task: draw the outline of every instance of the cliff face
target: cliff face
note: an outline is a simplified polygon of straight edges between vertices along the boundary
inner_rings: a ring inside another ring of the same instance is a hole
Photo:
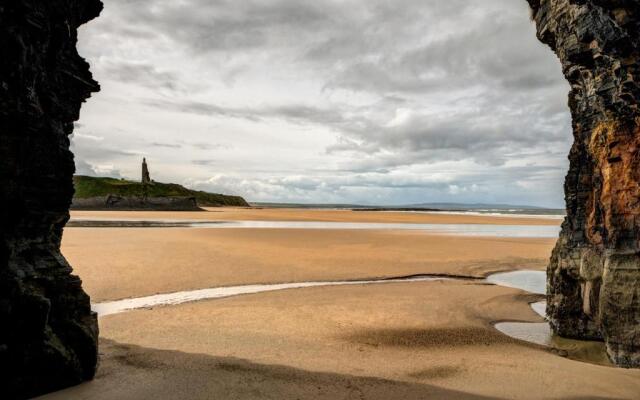
[[[1,2],[0,7],[0,241],[0,372],[0,386],[3,398],[23,398],[75,384],[93,377],[97,361],[97,342],[98,330],[96,316],[91,312],[89,298],[82,289],[80,279],[71,274],[71,268],[59,251],[62,230],[69,217],[68,210],[73,193],[72,177],[74,170],[73,156],[69,150],[69,136],[78,117],[81,103],[100,87],[92,79],[87,63],[76,52],[77,27],[100,14],[102,5],[99,0],[16,0]]]
[[[528,0],[533,11],[532,15],[537,25],[539,39],[551,47],[562,63],[564,74],[570,83],[569,105],[572,112],[574,143],[569,156],[570,167],[565,184],[567,216],[548,268],[548,313],[553,329],[562,336],[586,339],[604,339],[610,357],[617,365],[640,367],[640,110],[637,105],[640,98],[640,3],[636,0]]]

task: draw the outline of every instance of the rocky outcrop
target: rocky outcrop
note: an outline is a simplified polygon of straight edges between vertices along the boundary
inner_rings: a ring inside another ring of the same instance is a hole
[[[166,211],[204,211],[197,204],[196,197],[126,197],[114,195],[85,198],[74,198],[72,204],[71,208],[77,210],[123,210],[130,211],[143,210]]]
[[[533,11],[532,16],[537,25],[539,39],[551,47],[562,63],[563,71],[571,86],[569,101],[573,122],[574,143],[569,156],[570,167],[565,184],[567,216],[548,268],[548,313],[553,329],[562,336],[584,339],[603,339],[609,355],[618,366],[640,367],[640,110],[637,105],[640,98],[640,3],[636,0],[528,0]]]
[[[95,314],[91,312],[89,298],[82,289],[80,279],[72,274],[71,268],[59,251],[62,230],[69,217],[68,210],[73,193],[72,179],[74,164],[68,138],[78,117],[81,103],[100,87],[92,79],[87,63],[76,52],[77,27],[100,14],[102,4],[97,0],[15,0],[0,2],[0,240],[0,396],[4,399],[23,398],[75,384],[92,378],[96,369],[98,328]]]

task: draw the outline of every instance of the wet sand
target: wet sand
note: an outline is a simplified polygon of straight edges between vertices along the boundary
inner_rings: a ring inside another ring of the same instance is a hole
[[[61,249],[84,281],[84,286],[94,301],[112,300],[185,290],[256,283],[270,283],[386,277],[436,273],[463,275],[482,277],[488,272],[521,268],[544,268],[554,242],[552,239],[524,239],[447,236],[401,231],[298,230],[258,229],[226,230],[187,228],[66,228]]]
[[[509,338],[492,328],[495,321],[541,322],[541,318],[527,305],[542,298],[509,288],[464,280],[404,283],[388,283],[371,286],[317,287],[256,294],[130,312],[100,318],[102,364],[95,381],[44,397],[50,399],[156,399],[160,398],[221,399],[414,399],[437,398],[469,399],[500,398],[544,399],[615,398],[634,399],[640,391],[640,372],[590,364],[562,358],[545,348]],[[487,272],[523,268],[544,269],[554,240],[456,237],[397,231],[231,230],[140,228],[68,228],[64,234],[63,249],[95,301],[235,284],[366,278],[427,273],[485,276]],[[297,218],[345,218],[338,221],[382,218],[395,223],[413,218],[428,219],[434,216],[393,213],[310,212],[304,209]],[[216,213],[239,219],[273,218],[290,220],[296,216],[292,210],[235,210]],[[436,215],[445,223],[476,222],[506,224],[508,218]],[[209,215],[196,218],[223,219]],[[156,218],[169,218],[165,212]]]
[[[94,218],[127,219],[173,219],[198,220],[225,220],[286,221],[360,222],[434,223],[447,224],[465,223],[484,224],[539,225],[560,225],[562,219],[554,218],[498,216],[488,215],[463,215],[448,213],[385,212],[379,211],[362,211],[310,209],[212,208],[206,208],[207,212],[169,212],[147,211],[71,211],[72,217],[89,219]]]
[[[530,321],[539,320],[517,290],[477,284],[454,282],[430,282],[374,286],[319,288],[268,293],[125,313],[101,318],[102,337],[111,341],[103,345],[103,366],[96,380],[49,398],[81,398],[104,399],[125,398],[133,392],[140,399],[167,398],[388,398],[423,399],[435,394],[439,398],[526,398],[530,399],[583,398],[634,398],[640,389],[639,372],[592,365],[562,358],[544,349],[512,340],[491,328],[491,321],[509,318]]]

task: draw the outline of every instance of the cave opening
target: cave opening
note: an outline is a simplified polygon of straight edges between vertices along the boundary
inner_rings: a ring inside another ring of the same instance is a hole
[[[0,174],[3,191],[0,287],[0,369],[11,372],[2,376],[11,395],[24,397],[76,384],[93,377],[97,363],[98,324],[87,295],[59,250],[73,191],[74,164],[69,138],[79,117],[81,103],[99,88],[76,49],[77,27],[98,16],[102,8],[100,1],[53,0],[46,2],[21,1],[0,7],[2,101],[0,121],[2,132]],[[640,7],[636,1],[557,1],[529,0],[540,39],[558,55],[571,89],[569,97],[574,139],[565,186],[567,213],[562,232],[548,268],[548,314],[555,331],[566,337],[604,339],[610,357],[618,366],[640,366],[640,337],[637,333],[640,310],[640,271],[638,259],[640,230],[639,138],[640,113],[637,106],[639,65]],[[299,118],[310,110],[280,108],[270,111]],[[200,112],[230,113],[216,108],[200,108]],[[335,115],[320,115],[328,121],[334,121]],[[232,109],[239,116],[248,110]],[[196,111],[203,105],[191,104]]]

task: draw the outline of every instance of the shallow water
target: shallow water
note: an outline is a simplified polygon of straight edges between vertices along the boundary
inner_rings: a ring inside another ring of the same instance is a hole
[[[128,228],[166,228],[255,229],[319,229],[358,230],[410,230],[449,235],[538,238],[557,238],[560,228],[556,226],[524,225],[445,224],[395,223],[363,223],[300,221],[210,221],[178,220],[98,219],[73,219],[68,223],[69,227]],[[404,282],[417,282],[460,279],[464,278],[428,275],[400,278],[365,280],[304,282],[223,287],[186,291],[92,304],[92,308],[101,317],[138,309],[175,305],[204,300],[282,290],[328,286],[362,285]],[[497,330],[513,338],[549,347],[558,352],[571,353],[572,358],[603,364],[607,364],[608,360],[601,343],[574,341],[560,338],[554,335],[547,321],[535,323],[521,322],[501,322],[494,325]],[[530,271],[524,270],[493,274],[480,281],[501,286],[519,289],[530,293],[546,294],[546,274],[542,271]],[[531,304],[532,309],[543,318],[546,318],[546,302],[542,301]]]
[[[425,276],[371,280],[329,281],[285,283],[278,284],[246,285],[203,289],[148,296],[93,304],[92,308],[101,317],[133,310],[153,307],[175,305],[204,300],[282,290],[327,286],[363,285],[406,282],[417,282],[450,280],[451,278],[439,276]]]
[[[148,296],[93,304],[92,308],[101,317],[139,309],[176,305],[191,302],[281,290],[328,286],[364,285],[405,282],[416,282],[473,279],[473,278],[439,276],[435,275],[419,275],[417,276],[384,279],[337,281],[299,282],[289,283],[233,286],[203,289]],[[544,346],[551,347],[556,353],[563,352],[568,356],[574,359],[604,365],[611,365],[606,355],[603,344],[599,342],[591,342],[563,339],[553,334],[549,324],[545,321],[537,323],[523,322],[501,322],[494,325],[497,330],[504,334],[513,338]],[[543,293],[545,285],[545,271],[513,271],[504,273],[493,274],[483,280],[477,279],[479,281],[519,289],[533,293]],[[541,301],[531,304],[532,310],[545,319],[546,301]]]
[[[417,282],[451,280],[461,280],[466,278],[435,275],[417,275],[417,276],[383,279],[332,281],[299,282],[272,284],[258,284],[211,288],[162,294],[93,304],[92,308],[101,316],[114,314],[136,309],[174,305],[202,300],[221,298],[233,296],[259,293],[280,290],[327,286],[362,285],[405,282]],[[485,280],[478,279],[478,281],[522,289],[529,288],[533,290],[540,290],[540,275],[545,273],[538,271],[514,271],[491,275]],[[544,317],[544,306],[543,302],[532,305]]]
[[[546,273],[542,271],[521,270],[523,271],[515,271],[493,274],[487,277],[487,282],[502,286],[520,289],[531,293],[540,294],[546,294]]]
[[[545,346],[551,346],[553,343],[553,333],[548,322],[534,323],[504,322],[494,324],[496,329],[504,334],[513,338]]]
[[[530,305],[533,310],[539,315],[544,318],[546,318],[546,305],[547,305],[546,301],[539,301],[541,302],[531,303]]]
[[[543,322],[538,323],[520,322],[501,322],[494,325],[496,329],[510,337],[521,340],[545,346],[552,346],[554,342],[554,335],[548,322]],[[546,301],[535,302],[530,304],[531,308],[539,315],[543,318],[546,318]]]
[[[601,342],[575,340],[563,338],[554,334],[548,321],[535,323],[527,322],[501,322],[494,325],[497,330],[506,335],[516,339],[548,347],[557,354],[576,360],[603,365],[612,366],[606,354],[605,345]],[[488,277],[487,282],[509,287],[518,288],[533,293],[544,294],[546,286],[546,273],[541,271],[514,271],[512,272],[495,274]],[[546,300],[529,304],[538,315],[546,319]]]
[[[515,271],[493,274],[487,277],[486,281],[493,284],[507,287],[520,289],[530,293],[539,294],[546,294],[546,273],[542,271],[534,271],[524,270],[522,271]],[[521,340],[545,346],[550,346],[553,342],[553,334],[549,324],[545,321],[540,323],[518,322],[501,322],[494,325],[497,330],[511,337]],[[531,308],[541,317],[546,318],[546,301],[535,302],[530,304]]]
[[[140,220],[72,219],[67,225],[68,227],[135,228],[203,228],[226,229],[320,229],[327,230],[331,229],[344,230],[410,230],[421,231],[438,234],[472,236],[481,236],[523,238],[557,238],[560,230],[559,226],[541,225],[503,225],[481,224],[432,224],[410,223],[381,223],[347,222],[290,221],[204,221],[182,220]]]

